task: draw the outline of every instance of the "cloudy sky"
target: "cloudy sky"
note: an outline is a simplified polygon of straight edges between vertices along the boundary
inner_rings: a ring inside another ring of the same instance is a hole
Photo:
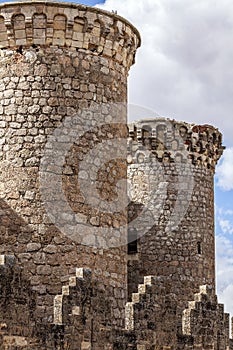
[[[224,143],[227,148],[216,172],[215,190],[216,212],[216,244],[217,266],[217,281],[219,300],[225,303],[226,311],[233,313],[233,179],[233,72],[233,0],[119,0],[93,1],[84,1],[80,3],[95,5],[108,10],[117,10],[118,14],[128,18],[139,30],[142,37],[142,47],[138,52],[135,66],[131,70],[129,80],[129,102],[135,104],[151,108],[160,115],[185,121],[203,124],[211,124],[219,128],[224,133]]]

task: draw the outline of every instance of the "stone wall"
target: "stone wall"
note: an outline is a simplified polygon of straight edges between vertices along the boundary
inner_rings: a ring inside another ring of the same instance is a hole
[[[8,256],[0,255],[0,276],[1,280],[0,289],[0,296],[1,294],[0,303],[1,310],[0,317],[0,349],[10,349],[14,346],[22,347],[28,345],[32,346],[36,343],[35,334],[35,330],[33,326],[35,323],[34,313],[36,305],[35,304],[35,299],[36,292],[33,292],[30,287],[30,282],[23,277],[22,270],[16,263],[14,256]]]
[[[146,276],[144,279],[144,283],[138,286],[138,292],[132,294],[132,302],[128,302],[126,305],[126,330],[135,332],[137,340],[137,348],[148,349],[159,349],[165,347],[176,347],[177,321],[177,303],[175,295],[166,293],[166,289],[162,278],[153,276]]]
[[[230,349],[232,342],[229,338],[229,314],[224,313],[224,307],[222,304],[218,304],[217,297],[214,292],[213,287],[205,285],[200,287],[199,293],[195,293],[194,300],[189,302],[188,308],[183,311],[182,324],[182,332],[184,336],[189,336],[193,347],[187,346],[187,340],[182,346],[180,343],[180,349],[200,348],[205,349]]]
[[[229,315],[225,313],[223,305],[218,303],[217,298],[212,287],[206,285],[200,287],[199,292],[194,295],[193,301],[189,301],[188,306],[182,313],[182,327],[180,332],[178,312],[179,301],[176,295],[166,291],[166,278],[151,276],[144,277],[144,283],[138,286],[138,292],[132,295],[132,302],[128,302],[125,307],[125,328],[114,329],[109,318],[111,305],[104,298],[104,290],[92,270],[79,268],[69,278],[68,284],[64,285],[61,293],[55,296],[53,308],[54,316],[53,323],[41,323],[36,316],[35,292],[31,290],[30,282],[23,279],[22,268],[16,264],[14,256],[0,256],[1,291],[0,344],[2,350],[27,350],[31,349],[40,350],[63,350],[67,349],[72,350],[123,350],[195,350],[199,349],[206,350],[229,350],[233,349],[233,343],[229,336]]]
[[[78,266],[92,267],[102,284],[105,291],[105,298],[111,301],[111,313],[112,327],[124,324],[123,312],[126,299],[126,245],[115,244],[114,237],[118,235],[126,241],[126,225],[120,230],[120,226],[127,221],[125,210],[108,213],[90,199],[91,194],[88,190],[93,179],[87,169],[81,169],[81,164],[89,152],[94,152],[105,140],[116,155],[121,149],[114,142],[115,137],[126,139],[127,134],[126,121],[127,81],[128,70],[133,62],[136,49],[140,44],[140,38],[135,28],[125,20],[118,16],[107,12],[79,5],[42,1],[34,1],[33,3],[26,2],[4,4],[0,5],[0,43],[1,47],[0,68],[0,148],[1,242],[0,253],[15,255],[19,266],[23,267],[24,278],[30,281],[33,291],[37,292],[35,317],[42,322],[53,322],[53,299]],[[112,162],[101,154],[91,159],[101,171],[97,173],[98,196],[105,201],[110,201],[115,194],[115,183],[119,178],[126,177],[126,166],[122,160]],[[114,176],[114,181],[110,183],[111,174],[106,170],[110,167]],[[82,187],[76,179],[85,182]],[[126,148],[122,142],[122,149]]]
[[[215,165],[222,153],[221,135],[218,130],[208,125],[200,126],[177,122],[173,120],[160,119],[156,120],[145,120],[133,123],[129,125],[128,158],[128,177],[131,187],[132,208],[129,214],[129,238],[133,237],[138,239],[138,252],[129,256],[128,269],[129,297],[131,292],[135,292],[136,285],[142,281],[142,277],[149,274],[166,277],[167,290],[177,295],[181,307],[180,312],[187,301],[191,299],[194,292],[198,292],[200,285],[205,284],[215,286],[214,210],[213,178]]]

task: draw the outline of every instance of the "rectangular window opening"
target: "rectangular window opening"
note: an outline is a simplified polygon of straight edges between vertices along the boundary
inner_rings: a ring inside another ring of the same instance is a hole
[[[138,252],[138,243],[137,234],[133,233],[129,233],[128,236],[128,254],[137,254]]]

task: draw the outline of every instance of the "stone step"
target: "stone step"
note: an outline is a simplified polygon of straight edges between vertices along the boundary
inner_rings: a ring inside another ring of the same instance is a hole
[[[54,324],[58,325],[62,325],[63,323],[63,308],[64,298],[70,298],[72,297],[72,293],[79,291],[80,293],[80,289],[76,288],[80,285],[80,283],[84,284],[89,285],[91,281],[92,274],[90,269],[82,268],[77,268],[74,276],[70,276],[68,285],[63,286],[62,289],[62,293],[55,296],[54,299]],[[80,310],[79,305],[74,305],[72,309],[72,315],[80,315]]]

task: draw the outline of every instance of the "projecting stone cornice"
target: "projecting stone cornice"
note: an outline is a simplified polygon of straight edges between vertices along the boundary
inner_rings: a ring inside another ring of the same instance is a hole
[[[145,161],[148,156],[145,151],[150,150],[149,157],[155,157],[162,162],[173,162],[178,160],[182,162],[189,162],[195,165],[201,165],[214,170],[215,166],[220,158],[225,148],[222,144],[222,135],[217,128],[210,125],[198,125],[181,122],[164,118],[160,118],[156,119],[148,119],[135,122],[129,124],[128,152],[131,162],[141,162],[143,157]]]
[[[24,2],[6,3],[0,5],[0,48],[30,47],[34,45],[47,46],[56,46],[67,47],[76,50],[86,50],[91,52],[96,55],[100,55],[114,59],[128,68],[134,63],[136,49],[140,46],[141,42],[140,35],[136,28],[126,20],[114,13],[109,12],[96,8],[72,3],[45,1],[22,1]]]

